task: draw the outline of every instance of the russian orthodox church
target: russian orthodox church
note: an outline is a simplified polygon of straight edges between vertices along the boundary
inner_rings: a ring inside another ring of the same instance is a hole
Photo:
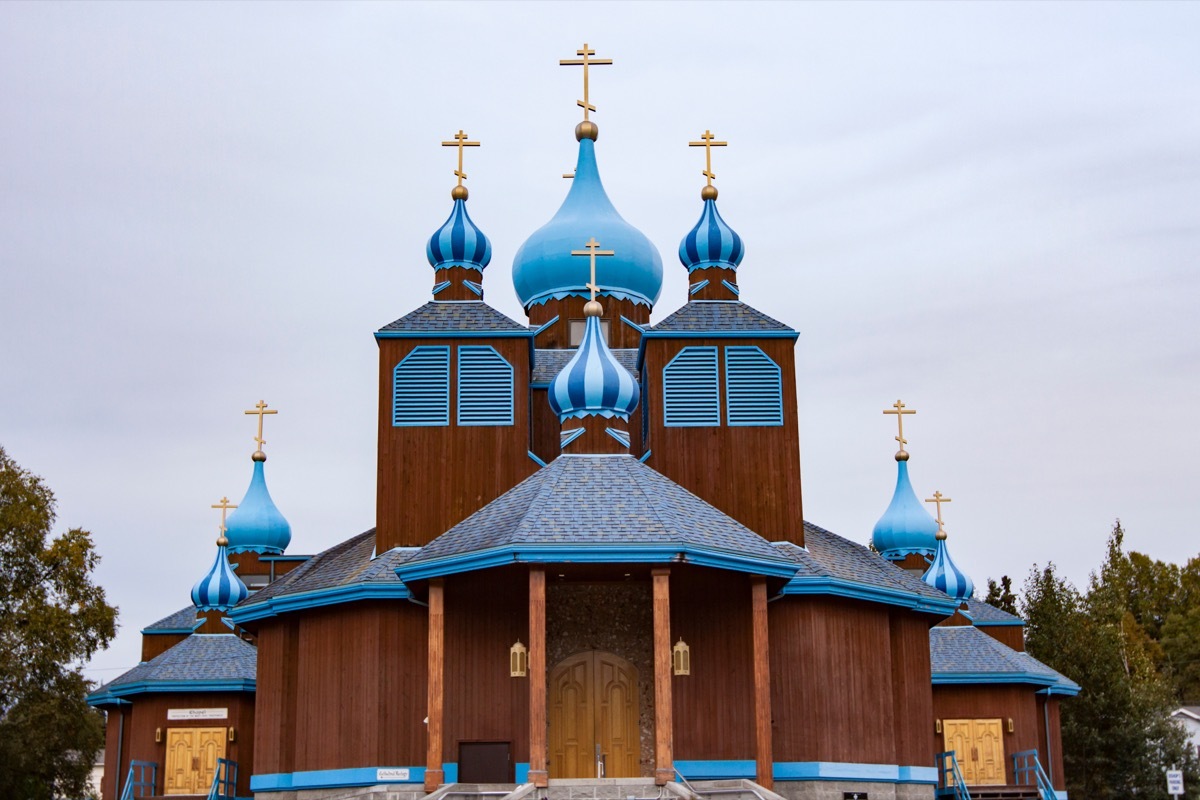
[[[291,530],[266,491],[261,402],[250,487],[237,507],[225,500],[214,561],[192,590],[192,604],[143,630],[143,663],[94,692],[89,701],[109,712],[104,798],[189,794],[274,800],[474,796],[558,798],[757,796],[761,800],[825,798],[1064,797],[1058,702],[1080,688],[1024,652],[1022,620],[973,598],[972,582],[950,557],[939,502],[933,518],[910,482],[900,401],[896,487],[867,547],[803,520],[793,329],[745,303],[739,281],[745,243],[718,211],[710,148],[724,144],[705,131],[706,167],[698,220],[677,250],[691,285],[681,307],[651,324],[664,276],[658,248],[616,211],[602,184],[586,74],[598,61],[586,45],[578,53],[585,75],[576,169],[562,207],[517,250],[510,273],[528,321],[512,320],[483,299],[491,242],[469,214],[461,159],[467,135],[456,135],[459,163],[449,216],[425,247],[433,271],[431,300],[374,332],[379,354],[378,482],[375,526],[313,557],[286,555]]]

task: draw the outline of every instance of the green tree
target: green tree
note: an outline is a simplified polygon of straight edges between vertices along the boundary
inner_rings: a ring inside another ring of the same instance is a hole
[[[53,494],[41,479],[18,466],[0,446],[0,797],[16,800],[50,800],[55,797],[83,797],[92,763],[103,741],[103,722],[100,714],[87,706],[84,698],[89,687],[81,672],[81,664],[114,637],[117,608],[106,603],[104,591],[91,581],[98,560],[89,533],[77,528],[52,538],[55,514]]]
[[[1012,582],[1010,576],[1002,575],[999,582],[989,578],[987,582],[988,591],[985,600],[988,604],[1014,615],[1018,615],[1017,599],[1012,590]]]

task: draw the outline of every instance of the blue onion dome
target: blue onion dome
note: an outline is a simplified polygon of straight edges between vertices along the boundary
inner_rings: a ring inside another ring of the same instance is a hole
[[[625,368],[619,364],[605,343],[600,325],[601,306],[597,301],[591,301],[585,305],[586,324],[582,342],[573,357],[552,381],[548,393],[549,404],[561,421],[574,417],[599,416],[627,421],[639,402],[640,391],[637,383]]]
[[[212,610],[227,611],[247,597],[250,592],[231,567],[228,560],[226,546],[228,541],[224,535],[217,540],[218,547],[215,560],[207,572],[192,588],[191,599],[199,611],[208,611]]]
[[[736,270],[744,256],[743,240],[722,218],[716,207],[715,191],[705,195],[703,211],[699,220],[681,242],[679,248],[679,258],[689,272],[712,267]]]
[[[943,592],[960,603],[964,602],[974,594],[974,584],[970,577],[960,570],[950,557],[946,544],[946,534],[944,530],[938,530],[936,536],[936,550],[933,561],[922,579],[926,584]]]
[[[605,259],[605,282],[599,286],[600,294],[651,306],[658,300],[662,286],[663,269],[660,253],[646,236],[623,219],[605,193],[597,168],[593,138],[580,138],[577,166],[569,193],[554,217],[530,236],[517,252],[513,264],[513,281],[516,292],[524,308],[571,296],[588,297],[589,269],[586,261],[570,255],[571,250],[591,236],[617,254]]]
[[[491,242],[470,218],[466,208],[466,187],[458,186],[453,194],[454,204],[448,219],[431,237],[427,246],[427,259],[435,269],[454,267],[482,270],[489,264],[491,257]]]
[[[248,551],[259,553],[281,554],[290,543],[291,537],[290,525],[275,505],[266,486],[264,474],[265,455],[261,450],[254,453],[254,470],[248,490],[238,506],[228,518],[226,535],[229,541],[229,553]]]
[[[871,539],[872,545],[886,558],[898,560],[910,554],[932,555],[937,547],[936,535],[938,530],[938,524],[915,495],[908,475],[907,462],[908,454],[902,451],[897,457],[898,465],[898,476],[891,503],[875,525]]]

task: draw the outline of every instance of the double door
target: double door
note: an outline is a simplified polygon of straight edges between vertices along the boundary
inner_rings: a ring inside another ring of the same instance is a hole
[[[207,795],[214,779],[217,767],[217,759],[225,757],[227,732],[226,727],[212,728],[190,728],[167,728],[164,779],[164,795]]]
[[[998,719],[943,720],[945,750],[956,752],[956,758],[964,780],[969,785],[1006,785],[1002,720]]]
[[[599,651],[587,651],[567,658],[553,668],[549,682],[549,774],[553,778],[636,777],[640,775],[640,745],[638,672],[631,663],[611,653]]]

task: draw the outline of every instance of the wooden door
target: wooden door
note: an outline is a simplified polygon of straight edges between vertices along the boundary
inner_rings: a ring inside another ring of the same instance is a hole
[[[552,778],[599,778],[599,761],[603,762],[604,777],[637,777],[640,773],[640,745],[638,673],[631,663],[613,654],[599,651],[589,651],[568,657],[552,670],[549,682],[549,771]]]
[[[1006,785],[1002,719],[971,719],[967,720],[943,720],[945,750],[954,751],[966,785]]]
[[[166,750],[164,776],[164,794],[207,795],[215,776],[218,758],[224,758],[226,741],[226,727],[214,728],[176,728],[167,730]]]

